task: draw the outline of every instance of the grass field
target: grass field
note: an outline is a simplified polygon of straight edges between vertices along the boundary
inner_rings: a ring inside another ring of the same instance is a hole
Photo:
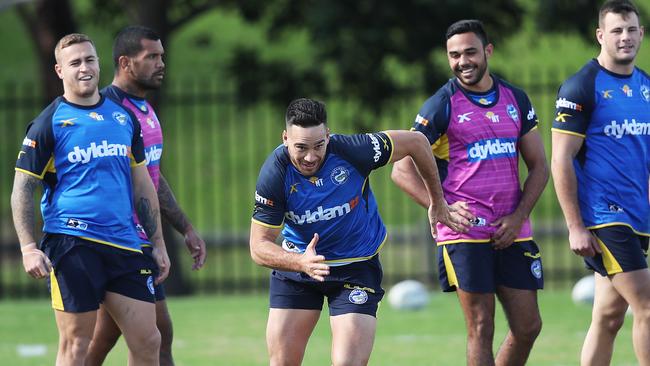
[[[169,303],[175,326],[174,354],[178,365],[268,365],[264,337],[267,307],[265,294],[241,296],[170,298]],[[464,365],[465,340],[464,323],[455,295],[435,293],[427,309],[415,312],[397,312],[386,303],[380,308],[377,335],[370,365]],[[4,365],[26,366],[31,365],[52,365],[55,359],[57,335],[51,310],[47,301],[2,301],[0,305],[0,363]],[[590,308],[584,305],[576,306],[571,301],[568,291],[547,291],[539,294],[544,326],[529,360],[529,365],[575,365],[590,316]],[[329,365],[329,349],[330,339],[327,319],[322,319],[308,345],[304,365]],[[632,318],[628,318],[618,337],[612,366],[636,365],[631,342],[631,328]],[[126,348],[121,340],[107,360],[106,365],[126,365]],[[28,357],[18,356],[18,345],[39,345],[47,347],[44,355]],[[503,313],[497,311],[497,345],[505,334]]]

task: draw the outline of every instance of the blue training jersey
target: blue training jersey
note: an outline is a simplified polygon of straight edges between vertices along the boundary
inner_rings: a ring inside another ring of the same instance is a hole
[[[266,227],[279,228],[283,225],[283,249],[300,253],[304,251],[316,232],[320,235],[315,252],[326,257],[326,262],[332,265],[341,265],[366,260],[378,253],[387,236],[386,229],[379,215],[375,199],[369,185],[369,173],[390,161],[393,149],[392,141],[386,133],[374,133],[348,136],[340,135],[331,136],[322,166],[314,176],[303,176],[291,163],[287,148],[281,145],[269,156],[261,169],[256,187],[253,221]]]
[[[596,228],[614,225],[625,225],[631,227],[637,234],[650,236],[649,180],[650,176],[650,76],[636,67],[631,75],[619,75],[604,69],[594,58],[560,87],[556,103],[556,115],[552,131],[584,137],[584,144],[574,160],[578,186],[578,199],[582,218],[586,227]]]
[[[66,234],[128,250],[140,252],[140,247],[143,241],[138,237],[132,215],[133,210],[131,166],[145,164],[145,158],[140,128],[133,115],[118,103],[104,97],[94,106],[82,106],[71,103],[59,96],[39,116],[28,125],[27,132],[17,159],[16,170],[41,179],[44,187],[41,206],[44,223],[43,232]]]

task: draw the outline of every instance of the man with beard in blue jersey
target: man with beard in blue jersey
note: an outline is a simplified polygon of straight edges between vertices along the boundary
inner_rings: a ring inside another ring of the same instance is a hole
[[[142,240],[138,237],[132,214],[134,206],[153,246],[153,256],[160,270],[155,282],[165,280],[169,270],[169,262],[160,226],[159,207],[154,187],[147,171],[140,127],[134,115],[119,104],[101,96],[98,91],[99,65],[94,44],[85,34],[71,34],[62,38],[55,47],[56,71],[64,86],[64,94],[49,105],[29,126],[18,157],[11,201],[14,222],[21,248],[25,271],[35,278],[48,278],[55,316],[60,338],[56,364],[83,366],[92,336],[100,302],[108,309],[123,332],[129,351],[129,364],[158,366],[159,333],[156,327],[154,299],[154,282],[151,265],[141,251]],[[40,181],[44,190],[41,205],[45,235],[38,247],[34,233],[34,192]]]
[[[328,300],[332,338],[331,364],[336,365],[364,365],[368,363],[374,340],[377,307],[385,291],[381,288],[382,270],[378,254],[388,236],[377,209],[377,203],[370,188],[368,178],[371,171],[410,155],[424,179],[431,205],[427,208],[432,234],[436,235],[435,225],[439,221],[457,231],[465,231],[468,225],[469,213],[460,208],[452,213],[443,198],[437,169],[427,140],[421,133],[408,131],[389,131],[348,136],[330,135],[324,103],[305,98],[292,101],[287,109],[283,143],[268,158],[261,169],[256,188],[255,205],[250,234],[250,249],[253,260],[258,264],[273,269],[270,285],[270,309],[266,336],[271,365],[301,365],[307,342],[319,318],[325,296]],[[283,236],[282,248],[274,243],[281,232]]]
[[[629,0],[609,0],[601,7],[596,35],[602,51],[560,87],[556,103],[556,115],[552,132],[552,170],[557,194],[569,231],[570,250],[583,257],[587,267],[595,272],[595,293],[591,324],[584,342],[581,355],[581,365],[610,365],[614,340],[624,321],[628,303],[633,310],[633,343],[637,359],[641,365],[650,365],[650,274],[646,260],[650,230],[649,178],[650,174],[650,78],[647,73],[635,67],[635,60],[645,31],[639,23],[639,11]]]

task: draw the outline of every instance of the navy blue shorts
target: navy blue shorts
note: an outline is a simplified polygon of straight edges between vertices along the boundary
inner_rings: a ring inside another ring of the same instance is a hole
[[[451,292],[459,288],[467,292],[484,293],[495,293],[497,286],[502,286],[515,289],[536,290],[543,288],[543,275],[541,255],[537,246],[533,240],[514,243],[505,249],[495,250],[490,243],[458,243],[438,246],[439,278],[442,289],[446,292]]]
[[[57,310],[76,313],[97,310],[107,291],[114,292],[134,299],[154,303],[154,292],[152,271],[149,262],[143,254],[113,247],[69,235],[46,233],[41,242],[41,248],[51,261],[53,266],[48,282],[52,300],[52,307]]]
[[[150,263],[151,268],[153,268],[153,272],[152,272],[154,279],[158,276],[159,270],[157,265],[154,259],[152,254],[153,248],[150,246],[142,246],[142,250],[145,256]],[[165,289],[162,283],[156,285],[154,283],[155,297],[155,301],[162,301],[166,299]]]
[[[271,275],[270,284],[270,308],[295,309],[322,310],[325,296],[327,297],[330,317],[348,313],[361,313],[376,316],[378,306],[384,294],[381,284],[383,273],[379,259],[377,255],[366,261],[357,262],[341,266],[330,266],[330,275],[326,277],[324,282],[316,281],[304,273],[280,271],[274,270]]]
[[[649,238],[644,236],[637,235],[629,226],[619,225],[590,230],[599,242],[602,254],[598,254],[593,257],[584,257],[584,261],[587,268],[599,273],[600,275],[605,276],[642,269],[648,268],[646,260],[649,242]]]

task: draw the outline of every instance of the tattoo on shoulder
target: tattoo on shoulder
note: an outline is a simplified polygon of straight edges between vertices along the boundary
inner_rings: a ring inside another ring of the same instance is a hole
[[[152,238],[158,228],[159,211],[153,208],[149,199],[145,198],[141,198],[136,204],[136,210],[138,218],[146,233],[149,238]]]

